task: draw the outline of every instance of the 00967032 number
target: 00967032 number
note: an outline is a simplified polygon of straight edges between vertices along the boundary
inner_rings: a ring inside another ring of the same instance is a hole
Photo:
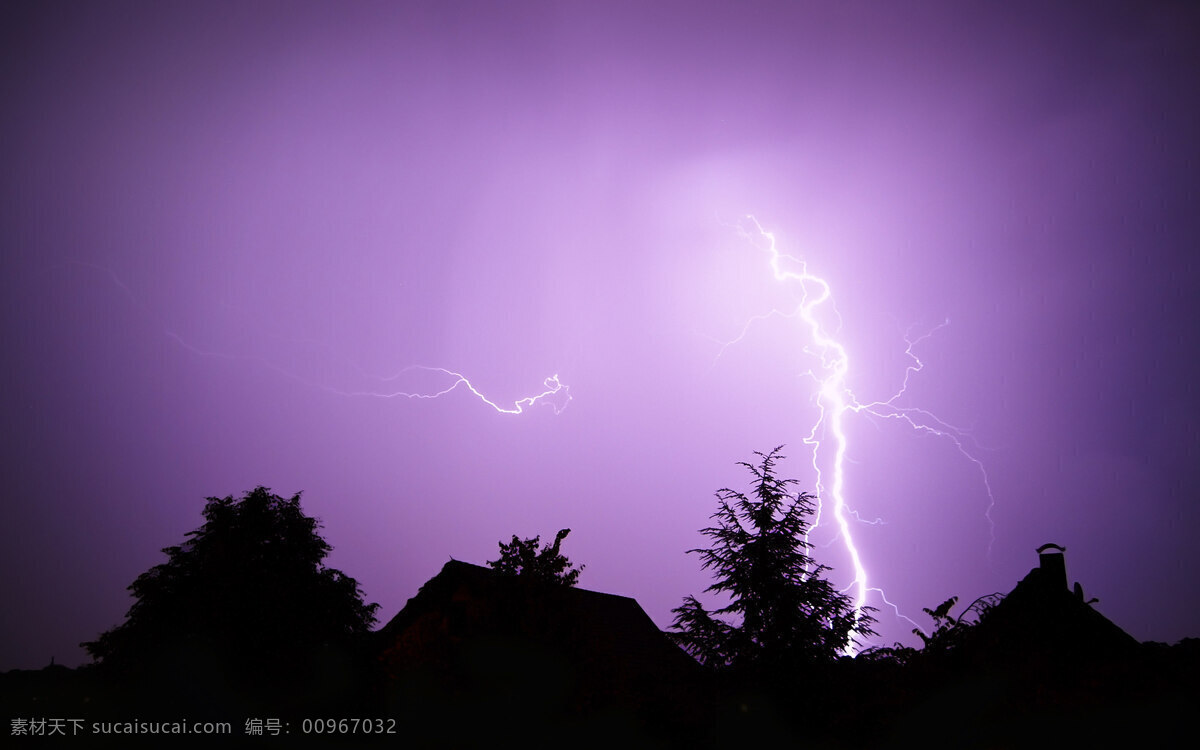
[[[302,733],[309,734],[396,734],[396,719],[329,719],[304,719],[301,724]]]

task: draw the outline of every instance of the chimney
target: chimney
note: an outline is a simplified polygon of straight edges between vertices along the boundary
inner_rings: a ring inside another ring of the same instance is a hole
[[[1065,547],[1051,543],[1047,543],[1036,549],[1039,555],[1039,567],[1042,579],[1048,590],[1060,590],[1065,591],[1067,587],[1067,580],[1064,555]]]

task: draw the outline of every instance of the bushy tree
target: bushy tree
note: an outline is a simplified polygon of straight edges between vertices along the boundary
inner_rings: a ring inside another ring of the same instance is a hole
[[[331,547],[318,533],[319,523],[301,511],[299,494],[285,500],[261,486],[241,497],[208,498],[203,513],[205,524],[187,534],[184,543],[164,549],[168,560],[140,575],[129,588],[135,600],[124,623],[102,634],[97,640],[83,644],[102,672],[141,683],[202,684],[249,690],[268,684],[300,685],[315,678],[333,654],[346,654],[373,626],[377,604],[365,604],[356,580],[322,564]]]
[[[568,558],[561,554],[560,547],[563,540],[570,532],[570,528],[559,530],[552,544],[547,544],[539,551],[540,534],[532,538],[520,539],[514,534],[509,544],[499,543],[500,553],[499,559],[487,562],[491,568],[504,573],[529,577],[550,584],[569,586],[576,585],[580,572],[585,566],[574,568]]]
[[[713,570],[716,580],[706,591],[729,596],[729,604],[710,613],[691,595],[675,611],[674,638],[704,665],[752,668],[832,661],[854,643],[855,637],[873,634],[871,608],[856,609],[851,597],[838,591],[823,575],[831,569],[812,560],[805,536],[809,528],[808,516],[814,511],[814,495],[790,492],[795,480],[775,477],[775,463],[782,458],[781,445],[768,453],[755,452],[761,460],[756,464],[741,462],[755,477],[750,495],[724,488],[717,492],[718,504],[714,525],[700,531],[712,541],[711,548],[688,550],[700,556],[704,568]],[[731,622],[718,615],[733,615]]]

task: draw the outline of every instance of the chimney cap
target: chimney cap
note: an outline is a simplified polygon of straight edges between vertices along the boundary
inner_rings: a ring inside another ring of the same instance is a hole
[[[1061,553],[1066,551],[1066,548],[1057,544],[1051,543],[1046,543],[1039,547],[1035,550],[1040,554],[1044,554],[1048,549],[1052,549],[1056,550]]]

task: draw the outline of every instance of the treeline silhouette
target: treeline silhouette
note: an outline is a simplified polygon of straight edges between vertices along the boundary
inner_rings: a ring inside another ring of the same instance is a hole
[[[0,691],[13,734],[32,734],[30,721],[53,718],[117,721],[186,718],[229,721],[238,737],[272,719],[260,743],[479,747],[503,744],[590,746],[711,747],[756,743],[855,748],[918,744],[963,747],[1023,747],[1035,741],[1157,743],[1182,730],[1199,696],[1200,639],[1175,644],[1138,643],[1095,610],[1079,584],[1068,589],[1062,546],[1040,547],[1039,564],[1008,593],[980,597],[956,613],[957,596],[925,610],[928,627],[915,630],[922,647],[872,647],[850,656],[872,632],[873,614],[833,587],[805,540],[815,499],[774,474],[780,447],[744,465],[752,475],[749,492],[720,489],[713,526],[700,530],[710,546],[689,550],[715,578],[708,590],[726,603],[711,611],[694,596],[685,596],[669,632],[661,633],[633,599],[578,588],[580,571],[561,550],[568,528],[539,549],[540,537],[510,539],[486,568],[452,560],[382,627],[376,629],[378,605],[365,602],[356,580],[323,564],[331,549],[296,497],[282,498],[259,486],[242,497],[208,498],[203,523],[128,587],[135,600],[124,622],[84,644],[94,663],[73,670],[58,666],[0,674]]]

